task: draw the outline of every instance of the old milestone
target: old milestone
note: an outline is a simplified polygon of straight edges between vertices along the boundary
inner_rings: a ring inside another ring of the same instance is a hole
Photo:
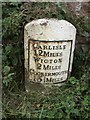
[[[35,20],[29,23],[25,26],[24,40],[24,44],[25,62],[25,77],[26,81],[30,82],[36,83],[40,83],[44,85],[58,85],[67,80],[71,72],[73,59],[73,55],[75,46],[76,28],[70,23],[69,22],[64,20],[48,19],[37,19],[39,20]]]

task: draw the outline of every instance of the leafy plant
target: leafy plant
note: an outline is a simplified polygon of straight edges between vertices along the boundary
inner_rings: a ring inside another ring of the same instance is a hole
[[[3,29],[2,34],[3,44],[3,48],[2,55],[3,53],[2,59],[3,57],[3,84],[7,86],[8,88],[8,84],[9,85],[9,89],[11,84],[10,84],[12,80],[13,86],[17,86],[13,84],[17,84],[16,83],[19,85],[22,80],[19,80],[18,81],[20,75],[21,75],[23,80],[23,73],[18,71],[22,71],[20,70],[23,66],[22,65],[23,63],[22,62],[23,56],[22,51],[23,53],[23,49],[20,49],[24,47],[22,46],[21,48],[21,44],[23,44],[23,41],[21,41],[21,36],[20,36],[22,32],[21,31],[21,22],[22,14],[19,7],[21,6],[21,3],[13,3],[9,2],[11,3],[6,3],[2,5],[2,13],[3,11],[2,18],[3,18],[2,23],[2,27]],[[11,70],[6,74],[4,71],[5,68],[8,68],[8,70]],[[20,68],[19,70],[18,67]],[[16,75],[17,73],[17,77]],[[6,67],[7,66],[9,67]]]

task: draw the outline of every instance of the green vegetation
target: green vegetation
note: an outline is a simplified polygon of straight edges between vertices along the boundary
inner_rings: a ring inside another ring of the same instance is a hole
[[[42,18],[52,18],[65,19],[67,20],[76,26],[79,35],[85,35],[86,32],[89,33],[90,27],[89,23],[87,22],[85,17],[82,17],[78,18],[72,13],[70,13],[64,4],[48,3],[29,3],[31,4],[25,3],[10,3],[6,2],[8,3],[2,3],[2,25],[3,29],[2,33],[3,45],[3,82],[3,114],[3,118],[14,118],[18,120],[24,119],[27,118],[38,118],[40,119],[45,118],[47,119],[52,118],[56,118],[62,120],[89,120],[89,91],[90,69],[90,51],[84,52],[83,50],[75,51],[75,55],[74,59],[73,68],[71,75],[71,76],[66,84],[60,87],[47,88],[47,89],[41,92],[39,91],[32,91],[28,94],[25,90],[24,83],[25,83],[24,78],[24,57],[23,32],[25,24],[31,21],[32,20]]]

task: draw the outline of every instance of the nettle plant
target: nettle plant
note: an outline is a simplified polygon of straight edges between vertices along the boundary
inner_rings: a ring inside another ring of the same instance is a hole
[[[3,3],[2,8],[2,36],[3,48],[2,52],[3,66],[3,84],[7,87],[10,85],[8,84],[12,82],[10,81],[14,81],[15,83],[14,79],[15,81],[16,73],[17,73],[16,70],[17,66],[22,64],[21,61],[21,53],[22,51],[20,47],[21,47],[20,44],[20,31],[21,25],[20,27],[21,15],[20,8],[19,8],[21,4],[19,3],[15,4],[13,3]]]
[[[3,82],[5,86],[8,86],[11,81],[13,80],[15,73],[14,68],[12,68],[18,64],[18,55],[19,49],[16,50],[11,44],[7,44],[3,50],[2,59],[3,57]]]

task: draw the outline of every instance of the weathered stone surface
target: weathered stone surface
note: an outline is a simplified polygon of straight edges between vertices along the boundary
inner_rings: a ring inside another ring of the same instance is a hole
[[[65,81],[66,79],[67,81],[68,76],[71,71],[72,68],[73,54],[75,46],[75,43],[76,29],[72,24],[64,20],[48,19],[38,19],[40,20],[35,20],[29,23],[25,26],[25,37],[24,41],[25,55],[25,61],[26,77],[26,81],[30,81],[47,85],[52,84],[57,84]]]

